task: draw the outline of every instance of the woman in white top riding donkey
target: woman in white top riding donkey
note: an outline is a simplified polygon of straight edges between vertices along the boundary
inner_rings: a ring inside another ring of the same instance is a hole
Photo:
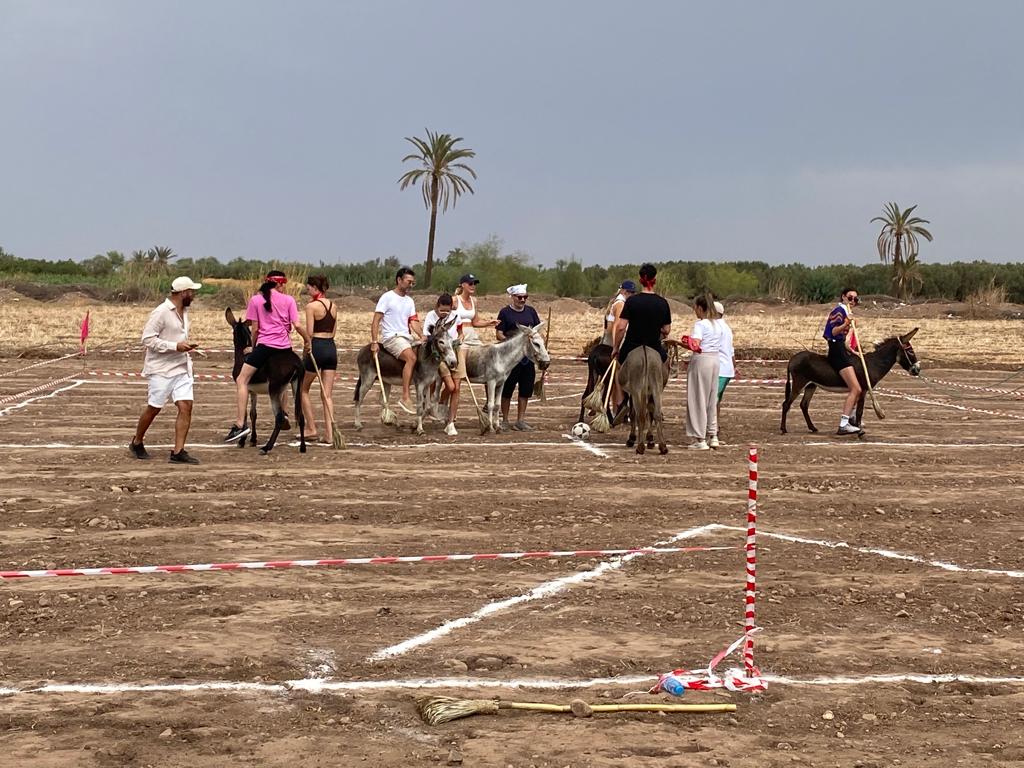
[[[458,352],[458,367],[452,374],[455,387],[449,397],[449,414],[445,432],[449,435],[457,435],[455,423],[458,410],[461,384],[465,376],[467,347],[483,345],[476,328],[493,328],[497,326],[497,320],[488,321],[479,318],[475,296],[479,280],[472,272],[461,276],[455,295],[453,312],[457,317],[457,324],[462,337]]]

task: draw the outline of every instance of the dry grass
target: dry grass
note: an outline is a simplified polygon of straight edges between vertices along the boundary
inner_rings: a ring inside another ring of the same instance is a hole
[[[1012,366],[1024,365],[1024,350],[1005,341],[1019,321],[934,317],[921,318],[862,315],[858,324],[867,343],[920,326],[914,345],[923,360],[997,363]],[[822,314],[814,308],[777,308],[772,307],[727,316],[734,330],[736,346],[743,356],[754,354],[774,357],[807,348],[823,352],[821,334]],[[69,350],[77,346],[79,324],[87,308],[24,300],[16,302],[0,299],[0,351],[9,354],[40,347]],[[113,347],[136,343],[152,306],[146,305],[91,305],[91,349],[105,343]],[[576,355],[601,331],[602,311],[596,310],[553,315],[549,346],[554,355]],[[219,301],[217,306],[200,302],[191,311],[192,337],[210,349],[230,346],[230,331],[223,317],[223,308]],[[338,343],[349,349],[367,343],[372,311],[343,311],[339,316]],[[673,337],[689,331],[692,317],[675,317]],[[542,302],[536,307],[543,317],[548,309]],[[298,279],[288,284],[302,288]]]

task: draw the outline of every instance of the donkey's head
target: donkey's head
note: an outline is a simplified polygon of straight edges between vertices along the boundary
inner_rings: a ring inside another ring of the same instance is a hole
[[[908,333],[902,336],[896,337],[900,345],[897,359],[900,365],[913,376],[919,375],[921,370],[921,366],[918,360],[914,349],[910,341],[920,328],[914,328]]]
[[[541,328],[545,325],[543,321],[539,325],[532,327],[518,324],[519,332],[528,335],[528,340],[526,353],[528,358],[535,362],[538,368],[543,371],[549,367],[551,359],[546,347],[543,336],[540,332]]]
[[[449,333],[450,329],[457,321],[457,316],[454,312],[434,325],[430,335],[424,345],[426,351],[433,359],[435,363],[443,362],[453,371],[459,364],[453,341]]]
[[[241,355],[244,349],[252,345],[252,338],[249,321],[240,321],[236,319],[230,307],[225,309],[225,320],[232,329],[233,335],[233,348],[236,356]]]

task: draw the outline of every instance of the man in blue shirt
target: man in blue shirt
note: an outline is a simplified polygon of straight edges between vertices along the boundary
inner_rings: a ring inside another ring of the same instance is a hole
[[[852,323],[850,308],[859,303],[859,296],[855,289],[847,288],[842,291],[840,301],[828,317],[823,335],[828,344],[827,361],[839,375],[850,391],[845,401],[838,432],[842,434],[856,434],[862,431],[859,425],[850,424],[850,418],[862,393],[862,389],[856,375],[853,356],[846,344]]]
[[[535,365],[528,357],[524,357],[510,372],[502,388],[501,398],[502,430],[532,431],[533,427],[524,422],[529,398],[533,395],[536,377]],[[527,305],[528,293],[526,284],[513,285],[507,289],[510,303],[499,311],[497,318],[496,334],[499,341],[503,341],[517,332],[518,325],[535,327],[541,324],[539,316],[533,307]],[[510,425],[508,421],[512,395],[518,385],[517,421]]]

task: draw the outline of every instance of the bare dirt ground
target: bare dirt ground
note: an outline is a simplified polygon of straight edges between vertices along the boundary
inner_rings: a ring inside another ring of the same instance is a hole
[[[686,701],[736,702],[735,715],[602,715],[586,721],[558,715],[504,712],[430,728],[416,717],[410,679],[447,679],[426,693],[532,701],[619,701],[673,667],[700,667],[742,633],[743,553],[737,550],[637,557],[500,561],[0,581],[0,745],[10,766],[426,765],[504,766],[927,766],[1024,764],[1024,615],[1019,596],[1024,528],[1019,519],[1024,399],[1007,371],[925,368],[935,380],[1016,391],[1002,395],[890,375],[883,422],[869,414],[865,441],[834,437],[838,396],[820,392],[811,408],[823,432],[810,436],[796,410],[787,436],[777,434],[781,387],[735,384],[726,394],[721,451],[696,454],[683,448],[684,383],[672,381],[667,400],[669,455],[634,456],[620,432],[592,437],[598,456],[563,436],[575,419],[585,369],[578,363],[555,361],[546,403],[530,406],[537,432],[484,438],[474,433],[471,403],[462,407],[459,438],[446,438],[435,423],[423,439],[379,425],[371,394],[363,433],[351,431],[351,380],[336,390],[337,411],[351,445],[344,453],[315,445],[305,457],[285,441],[269,456],[216,444],[230,421],[231,386],[215,379],[198,382],[192,440],[202,467],[167,465],[172,413],[160,416],[149,438],[155,461],[130,460],[125,447],[144,399],[143,382],[84,375],[81,361],[67,360],[0,379],[0,398],[67,375],[62,384],[0,406],[2,493],[0,497],[0,569],[649,546],[677,536],[681,544],[740,546],[742,530],[693,531],[712,523],[741,528],[745,520],[747,443],[761,446],[757,662],[770,681],[766,693],[687,693]],[[1007,681],[868,681],[868,675],[968,675]],[[88,368],[137,371],[139,356],[107,354]],[[480,688],[480,681],[579,683],[583,688]],[[468,616],[466,622],[377,661],[382,651]],[[782,363],[740,364],[743,378],[778,378]],[[114,686],[99,692],[29,691],[47,684]],[[197,367],[208,374],[229,371],[228,355],[214,353]],[[254,683],[252,688],[182,690],[202,683]],[[518,596],[533,597],[481,617],[486,605]],[[353,683],[349,690],[316,690],[316,681]],[[33,361],[6,360],[0,374]],[[842,541],[864,550],[823,546]],[[924,563],[885,555],[912,554]]]

